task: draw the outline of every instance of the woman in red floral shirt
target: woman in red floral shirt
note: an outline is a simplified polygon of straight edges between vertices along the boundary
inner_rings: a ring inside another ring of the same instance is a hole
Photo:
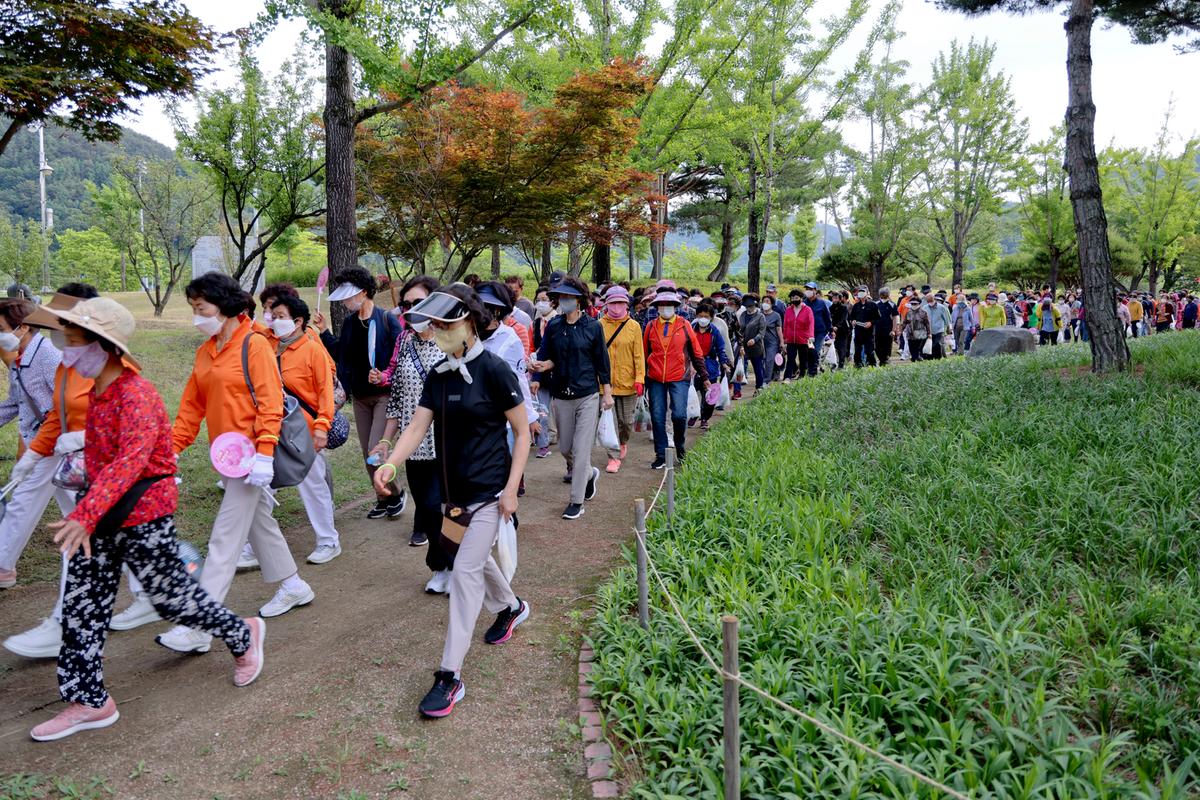
[[[51,528],[56,529],[55,541],[70,560],[63,608],[63,644],[58,657],[59,694],[70,705],[54,718],[32,729],[31,736],[40,741],[60,739],[82,730],[106,727],[117,721],[119,713],[103,685],[102,654],[123,564],[127,563],[143,585],[160,616],[223,638],[235,657],[234,683],[241,687],[253,681],[262,669],[265,628],[262,618],[241,619],[212,598],[186,572],[178,556],[173,517],[179,496],[173,479],[177,463],[172,449],[171,424],[160,396],[152,384],[123,363],[122,358],[132,361],[128,346],[135,325],[131,313],[109,297],[83,301],[70,310],[48,309],[61,323],[66,345],[62,363],[95,382],[88,406],[85,441],[85,461],[91,485],[74,511]]]

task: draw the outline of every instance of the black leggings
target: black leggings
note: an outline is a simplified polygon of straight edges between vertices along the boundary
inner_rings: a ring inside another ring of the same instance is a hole
[[[426,555],[426,564],[432,572],[453,568],[453,556],[445,551],[441,545],[442,505],[438,460],[406,460],[405,469],[409,488],[414,504],[414,515],[413,532],[424,533],[428,539]]]
[[[178,554],[173,516],[166,516],[147,523],[91,537],[91,558],[85,558],[82,548],[69,561],[63,602],[62,646],[59,653],[57,671],[60,694],[64,701],[81,703],[92,708],[101,708],[109,698],[103,683],[102,655],[119,583],[122,564],[127,564],[141,582],[155,609],[164,619],[202,631],[224,640],[235,656],[245,653],[250,647],[250,630],[246,623],[213,598],[186,572]]]

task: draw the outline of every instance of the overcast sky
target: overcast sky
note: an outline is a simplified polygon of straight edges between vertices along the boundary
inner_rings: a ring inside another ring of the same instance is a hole
[[[999,14],[971,18],[939,10],[926,0],[905,0],[898,27],[905,33],[893,54],[911,63],[909,79],[917,84],[927,81],[930,61],[953,39],[988,38],[997,45],[997,66],[1010,76],[1019,111],[1029,119],[1032,137],[1040,138],[1062,120],[1066,102],[1065,41],[1061,17],[1051,12],[1022,17]],[[1170,100],[1176,100],[1171,130],[1180,138],[1200,132],[1200,91],[1196,90],[1200,67],[1200,54],[1179,55],[1170,44],[1150,46],[1135,45],[1124,30],[1096,28],[1093,39],[1095,97],[1097,105],[1097,144],[1102,147],[1113,141],[1122,146],[1152,146]],[[263,0],[193,0],[188,5],[207,24],[223,32],[248,25],[262,9]],[[172,126],[161,103],[153,100],[142,105],[140,115],[124,121],[128,126],[167,144],[174,145]],[[293,52],[302,27],[298,22],[282,25],[266,41],[258,54],[263,65],[269,72]],[[843,3],[838,0],[818,0],[821,13],[834,13]],[[210,83],[228,85],[231,76],[227,70],[210,78]],[[884,1],[872,0],[877,7]]]

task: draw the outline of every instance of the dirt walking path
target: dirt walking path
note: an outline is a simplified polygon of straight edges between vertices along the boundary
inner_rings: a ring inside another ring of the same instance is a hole
[[[415,707],[431,683],[442,647],[447,600],[424,594],[424,549],[407,547],[412,508],[398,521],[368,521],[357,508],[338,517],[345,554],[326,566],[302,565],[301,574],[316,588],[316,602],[268,623],[266,670],[257,683],[243,690],[231,685],[232,659],[219,641],[207,655],[177,655],[153,643],[153,636],[169,627],[163,623],[109,636],[105,677],[122,715],[116,726],[44,745],[28,739],[28,729],[58,709],[54,661],[27,661],[0,650],[0,775],[23,772],[70,777],[81,783],[99,775],[119,798],[334,798],[352,800],[409,795],[427,800],[499,799],[550,800],[591,797],[583,772],[576,717],[579,616],[597,582],[608,573],[629,533],[632,498],[652,495],[662,474],[646,468],[653,455],[647,434],[637,433],[620,475],[602,474],[598,495],[579,521],[560,519],[567,497],[561,456],[529,460],[526,497],[521,500],[520,566],[513,586],[532,606],[532,617],[503,647],[484,646],[481,634],[493,620],[484,612],[463,673],[468,696],[449,719],[432,722],[419,719]],[[52,607],[54,586],[39,585],[0,592],[0,623],[6,635],[34,623]],[[227,600],[235,611],[249,614],[272,594],[256,572],[239,574]],[[304,525],[286,533],[299,563],[311,548],[311,531]]]

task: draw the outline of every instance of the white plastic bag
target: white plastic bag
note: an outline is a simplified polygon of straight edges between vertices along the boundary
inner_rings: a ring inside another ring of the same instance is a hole
[[[827,365],[832,368],[836,368],[838,364],[838,360],[836,348],[833,344],[830,344],[824,348],[824,360]]]
[[[933,344],[932,337],[927,337],[924,341],[921,351],[923,355],[927,356],[932,355],[933,349]]]
[[[725,409],[730,408],[731,398],[730,384],[728,378],[722,378],[720,385],[720,393],[719,406]]]
[[[694,384],[689,385],[687,407],[687,415],[688,419],[692,419],[700,417],[701,413],[701,404],[699,395]]]
[[[733,375],[733,381],[736,383],[747,383],[746,376],[744,359],[738,358]]]
[[[613,409],[607,409],[601,413],[597,431],[597,440],[601,447],[610,450],[619,450],[620,444],[615,421],[615,417]]]
[[[518,561],[517,532],[511,518],[505,519],[501,514],[496,549],[496,562],[507,581],[511,581],[517,567]]]

